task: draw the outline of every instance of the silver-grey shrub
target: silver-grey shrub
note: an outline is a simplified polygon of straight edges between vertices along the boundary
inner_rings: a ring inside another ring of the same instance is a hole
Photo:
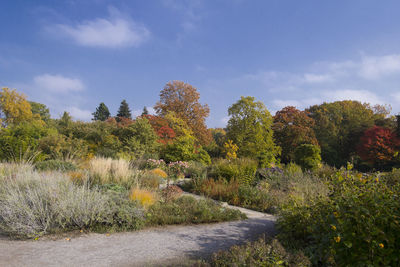
[[[110,194],[106,194],[95,188],[91,189],[86,185],[76,185],[64,174],[59,172],[43,173],[39,173],[27,168],[21,168],[21,171],[12,172],[10,175],[3,175],[0,181],[0,232],[15,236],[28,237],[34,237],[59,230],[68,229],[80,229],[90,227],[96,224],[114,225],[115,216],[119,211],[113,204],[115,201]],[[131,211],[137,208],[134,203],[130,203]],[[139,220],[139,216],[132,219]],[[131,221],[127,223],[137,223]]]

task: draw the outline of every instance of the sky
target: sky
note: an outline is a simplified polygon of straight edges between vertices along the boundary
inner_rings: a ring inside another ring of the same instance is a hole
[[[228,108],[243,96],[253,96],[264,103],[272,114],[284,107],[290,105],[303,109],[315,104],[340,100],[355,100],[373,104],[386,104],[392,106],[392,114],[400,113],[400,0],[339,0],[331,1],[309,0],[163,0],[5,0],[0,2],[0,86],[14,88],[28,96],[28,100],[46,104],[50,109],[53,118],[58,118],[67,110],[75,119],[90,121],[99,102],[104,102],[114,116],[122,100],[126,99],[135,115],[140,115],[144,105],[153,113],[152,107],[159,99],[159,93],[168,81],[181,80],[194,86],[200,92],[200,102],[210,106],[210,115],[206,122],[209,127],[224,127],[228,119]]]

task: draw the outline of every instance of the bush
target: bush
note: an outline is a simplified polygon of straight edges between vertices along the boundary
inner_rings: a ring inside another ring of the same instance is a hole
[[[304,170],[314,170],[318,168],[320,166],[321,162],[321,152],[319,147],[315,145],[309,144],[305,144],[298,146],[295,150],[295,162],[300,165],[303,169]]]
[[[155,203],[157,199],[157,195],[153,192],[145,189],[133,188],[132,189],[129,196],[129,197],[131,200],[136,201],[142,205],[143,207],[147,208]]]
[[[233,266],[304,266],[311,266],[309,259],[301,252],[291,253],[286,251],[284,247],[279,242],[277,239],[269,240],[265,240],[265,238],[261,238],[257,241],[253,242],[248,242],[244,245],[240,246],[234,246],[228,251],[224,251],[216,253],[212,256],[212,259],[209,265],[221,267],[226,266],[228,267]]]
[[[396,266],[400,261],[399,251],[400,247],[400,227],[399,223],[400,213],[400,201],[399,196],[400,188],[398,184],[392,187],[388,186],[376,176],[365,177],[361,174],[352,173],[346,171],[337,173],[331,180],[331,192],[330,197],[318,198],[307,204],[298,205],[295,201],[282,210],[278,222],[281,238],[289,244],[305,247],[314,264],[319,265],[358,266]]]
[[[164,179],[168,177],[168,174],[164,171],[161,169],[157,168],[152,170],[151,169],[150,174],[152,174],[159,177],[164,178]]]
[[[210,177],[215,178],[222,178],[228,181],[235,179],[243,184],[251,184],[254,180],[256,173],[258,164],[257,161],[249,159],[236,159],[231,161],[225,160],[218,160],[211,166]]]
[[[191,178],[207,178],[207,166],[200,162],[195,161],[191,161],[188,163],[188,167],[185,172],[186,173],[186,177]]]
[[[38,162],[34,165],[36,170],[41,171],[54,171],[52,170],[64,172],[74,171],[77,169],[76,165],[70,162],[63,161],[57,160],[48,160],[46,161]]]
[[[246,216],[240,212],[241,211],[225,208],[211,200],[197,200],[190,196],[183,196],[170,202],[165,203],[159,202],[149,208],[149,211],[147,215],[147,223],[150,225],[182,224],[192,224],[205,223],[218,222],[242,219]]]
[[[40,173],[29,171],[21,171],[0,180],[0,230],[7,234],[22,237],[34,237],[53,232],[85,228],[92,229],[115,228],[124,227],[128,229],[136,229],[143,225],[143,214],[137,203],[129,200],[125,194],[105,193],[95,188],[91,189],[85,185],[80,186],[73,183],[63,173]]]

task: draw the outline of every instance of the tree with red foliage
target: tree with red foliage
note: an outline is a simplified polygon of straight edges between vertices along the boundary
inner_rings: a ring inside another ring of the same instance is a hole
[[[142,115],[142,117],[144,117],[148,119],[151,125],[156,133],[159,137],[158,143],[165,144],[171,143],[176,136],[176,134],[173,129],[169,126],[168,122],[166,119],[159,116],[149,115]]]
[[[378,126],[374,126],[366,130],[360,140],[357,152],[361,159],[374,166],[380,168],[393,162],[398,153],[399,148],[400,144],[400,140],[397,136],[395,132],[390,129]]]
[[[274,132],[274,138],[276,143],[282,148],[281,157],[282,162],[286,163],[294,160],[294,152],[299,145],[306,144],[312,144],[318,146],[318,142],[315,135],[313,128],[314,124],[314,120],[310,117],[309,117],[305,111],[301,111],[292,106],[287,106],[281,110],[276,112],[274,119],[274,123],[272,128]]]

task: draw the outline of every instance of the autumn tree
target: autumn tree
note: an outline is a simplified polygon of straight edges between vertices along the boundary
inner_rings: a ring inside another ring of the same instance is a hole
[[[8,88],[3,88],[0,92],[0,124],[4,127],[10,124],[17,124],[21,122],[31,120],[33,117],[31,107],[25,96],[23,94],[19,94],[15,89],[11,90]]]
[[[375,121],[385,117],[384,112],[380,111],[377,114],[369,104],[363,104],[357,101],[345,100],[347,101],[339,101],[312,106],[306,110],[309,116],[315,120],[314,131],[321,149],[322,160],[333,166],[344,166],[347,162],[351,161],[351,157],[356,154],[356,147],[360,137],[365,130],[373,126]]]
[[[365,131],[360,139],[357,152],[361,159],[370,164],[370,166],[380,169],[384,167],[393,163],[395,158],[398,154],[400,144],[400,140],[395,131],[393,131],[390,129],[378,126],[373,126]]]
[[[128,104],[125,99],[121,102],[117,115],[117,120],[121,118],[132,119],[131,111]]]
[[[99,104],[99,105],[94,113],[92,113],[93,117],[92,121],[93,120],[97,121],[106,121],[110,116],[111,115],[107,106],[103,103],[103,102]]]
[[[167,83],[164,88],[160,93],[160,100],[154,107],[158,115],[165,117],[170,112],[174,112],[175,116],[182,119],[189,127],[193,132],[198,141],[203,145],[208,144],[211,140],[211,135],[207,128],[205,121],[209,114],[209,109],[207,104],[203,105],[199,103],[200,94],[192,85],[179,81],[173,81]]]
[[[242,95],[241,99],[231,106],[228,111],[230,117],[227,128],[227,139],[231,140],[239,147],[238,156],[252,158],[260,160],[260,165],[265,166],[275,162],[280,151],[280,147],[276,146],[273,140],[273,135],[272,124],[273,120],[271,115],[265,106],[262,102],[256,101],[254,97],[243,97]]]
[[[158,142],[162,144],[167,144],[173,141],[176,136],[175,132],[169,125],[168,120],[164,118],[159,116],[149,115],[142,115],[142,117],[147,118],[149,122],[158,136],[159,137]]]
[[[307,116],[306,112],[299,110],[292,106],[288,106],[277,112],[274,117],[273,132],[274,130],[274,137],[276,144],[280,146],[282,150],[281,156],[281,160],[286,163],[294,160],[294,152],[297,147],[302,144],[311,144],[318,145],[313,128],[314,124],[314,120],[308,116]]]

